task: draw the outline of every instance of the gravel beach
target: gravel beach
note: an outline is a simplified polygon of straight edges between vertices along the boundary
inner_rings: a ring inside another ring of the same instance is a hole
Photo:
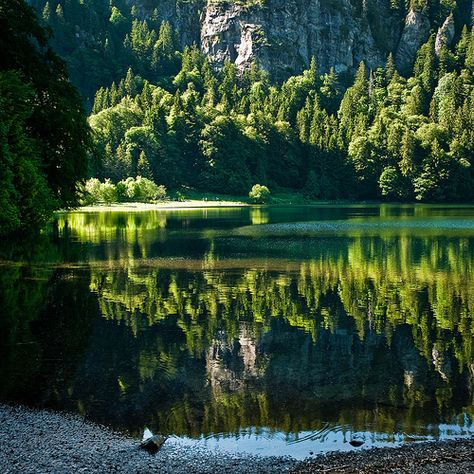
[[[266,458],[218,453],[210,450],[180,445],[179,440],[168,439],[159,452],[153,456],[139,447],[139,441],[114,432],[104,427],[83,421],[79,416],[69,414],[30,410],[29,408],[0,405],[0,470],[1,474],[52,473],[149,473],[154,472],[179,474],[206,473],[253,473],[288,472],[297,465],[295,461],[281,458]]]
[[[383,472],[398,473],[474,473],[474,440],[411,444],[400,448],[387,448],[319,456],[302,462],[284,458],[257,457],[248,455],[236,455],[181,445],[178,440],[169,439],[155,456],[139,448],[139,441],[114,432],[107,428],[84,421],[75,415],[0,405],[0,473],[107,473],[112,472],[135,473],[148,473],[153,472],[178,474],[183,473],[283,473],[287,472],[302,473],[379,473]]]

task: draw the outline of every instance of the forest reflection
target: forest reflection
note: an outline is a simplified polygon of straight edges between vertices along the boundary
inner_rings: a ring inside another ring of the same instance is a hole
[[[10,309],[22,298],[18,288],[36,286],[38,310],[28,310],[39,322],[10,332],[22,341],[35,340],[37,367],[29,367],[30,381],[37,380],[40,372],[46,389],[36,390],[44,405],[73,409],[96,420],[136,433],[146,424],[163,433],[195,436],[238,433],[249,427],[292,433],[323,430],[329,425],[345,429],[411,436],[436,433],[441,422],[470,427],[473,401],[474,269],[474,237],[468,233],[409,233],[399,229],[379,235],[353,232],[329,237],[313,235],[300,238],[264,237],[242,237],[230,230],[220,233],[229,223],[215,225],[208,214],[206,222],[190,217],[142,214],[119,221],[79,214],[58,223],[58,240],[71,242],[68,247],[60,247],[57,265],[44,270],[43,279],[34,283],[21,275],[21,268],[10,269]],[[263,214],[255,215],[236,210],[232,226],[241,228],[253,221],[263,229],[271,219]],[[50,354],[51,338],[64,358],[51,368],[44,354]],[[48,335],[36,328],[49,318]],[[4,399],[17,391],[12,385],[3,395]],[[61,318],[50,320],[60,307]],[[17,353],[16,360],[28,357]]]
[[[130,258],[106,267],[102,264],[91,265],[90,290],[97,295],[101,314],[105,319],[126,326],[139,342],[147,328],[154,327],[161,337],[160,350],[140,351],[137,381],[141,385],[163,376],[175,378],[182,368],[183,351],[190,360],[201,362],[200,393],[211,390],[201,422],[193,429],[196,420],[185,420],[193,410],[181,403],[158,413],[157,425],[173,433],[232,432],[243,426],[271,426],[294,431],[308,428],[308,419],[321,420],[321,406],[340,402],[337,417],[343,419],[345,402],[356,402],[360,409],[347,418],[354,424],[359,418],[385,432],[390,424],[402,423],[405,430],[426,424],[417,419],[417,409],[447,413],[454,404],[470,405],[473,362],[474,249],[472,238],[394,235],[386,237],[361,236],[309,242],[311,258],[297,259],[299,247],[296,242],[271,242],[252,242],[254,252],[272,255],[275,248],[288,259],[231,259],[246,242],[206,239],[207,249],[200,260],[147,260]],[[184,337],[177,347],[167,341],[170,328]],[[141,256],[151,255],[145,244]]]

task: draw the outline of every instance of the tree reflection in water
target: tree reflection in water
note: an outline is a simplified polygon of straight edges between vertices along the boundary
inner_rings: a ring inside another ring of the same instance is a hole
[[[260,208],[258,216],[247,210],[233,210],[229,223],[218,209],[197,220],[195,214],[145,213],[126,216],[71,214],[59,222],[59,236],[49,246],[56,250],[49,263],[7,264],[2,272],[2,306],[5,310],[2,379],[1,398],[75,410],[94,419],[138,434],[145,423],[160,432],[196,436],[218,433],[235,434],[248,427],[293,433],[323,430],[328,424],[381,433],[436,434],[438,422],[470,423],[473,372],[474,236],[468,231],[438,231],[431,226],[412,232],[398,226],[375,232],[354,228],[335,235],[316,234],[293,237],[266,234],[265,225],[273,219]],[[234,231],[250,221],[258,232],[250,237]],[[398,221],[415,217],[408,208],[385,218]],[[31,278],[38,271],[42,278]]]

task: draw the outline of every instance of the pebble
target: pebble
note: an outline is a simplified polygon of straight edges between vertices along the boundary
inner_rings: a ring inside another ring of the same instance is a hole
[[[340,473],[367,473],[470,474],[474,473],[474,439],[424,443],[409,443],[400,448],[385,448],[318,455],[301,462],[290,458],[276,457],[265,457],[212,451],[202,447],[183,446],[177,439],[169,438],[156,455],[151,456],[139,447],[140,441],[85,421],[78,416],[46,411],[39,411],[17,406],[0,405],[0,473],[5,474],[34,474],[83,472],[106,473],[112,472],[141,474],[156,472],[163,474],[197,474],[234,473],[238,474],[297,473],[302,474],[323,472]]]

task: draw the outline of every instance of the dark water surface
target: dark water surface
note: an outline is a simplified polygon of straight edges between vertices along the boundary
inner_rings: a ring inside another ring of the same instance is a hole
[[[286,454],[301,458],[317,452],[353,449],[349,442],[354,439],[364,441],[366,447],[474,434],[474,206],[423,206],[359,205],[345,206],[246,208],[62,214],[51,232],[34,244],[2,245],[0,256],[0,400],[76,412],[94,421],[140,436],[145,426],[156,432],[180,437],[187,443],[262,454]]]

